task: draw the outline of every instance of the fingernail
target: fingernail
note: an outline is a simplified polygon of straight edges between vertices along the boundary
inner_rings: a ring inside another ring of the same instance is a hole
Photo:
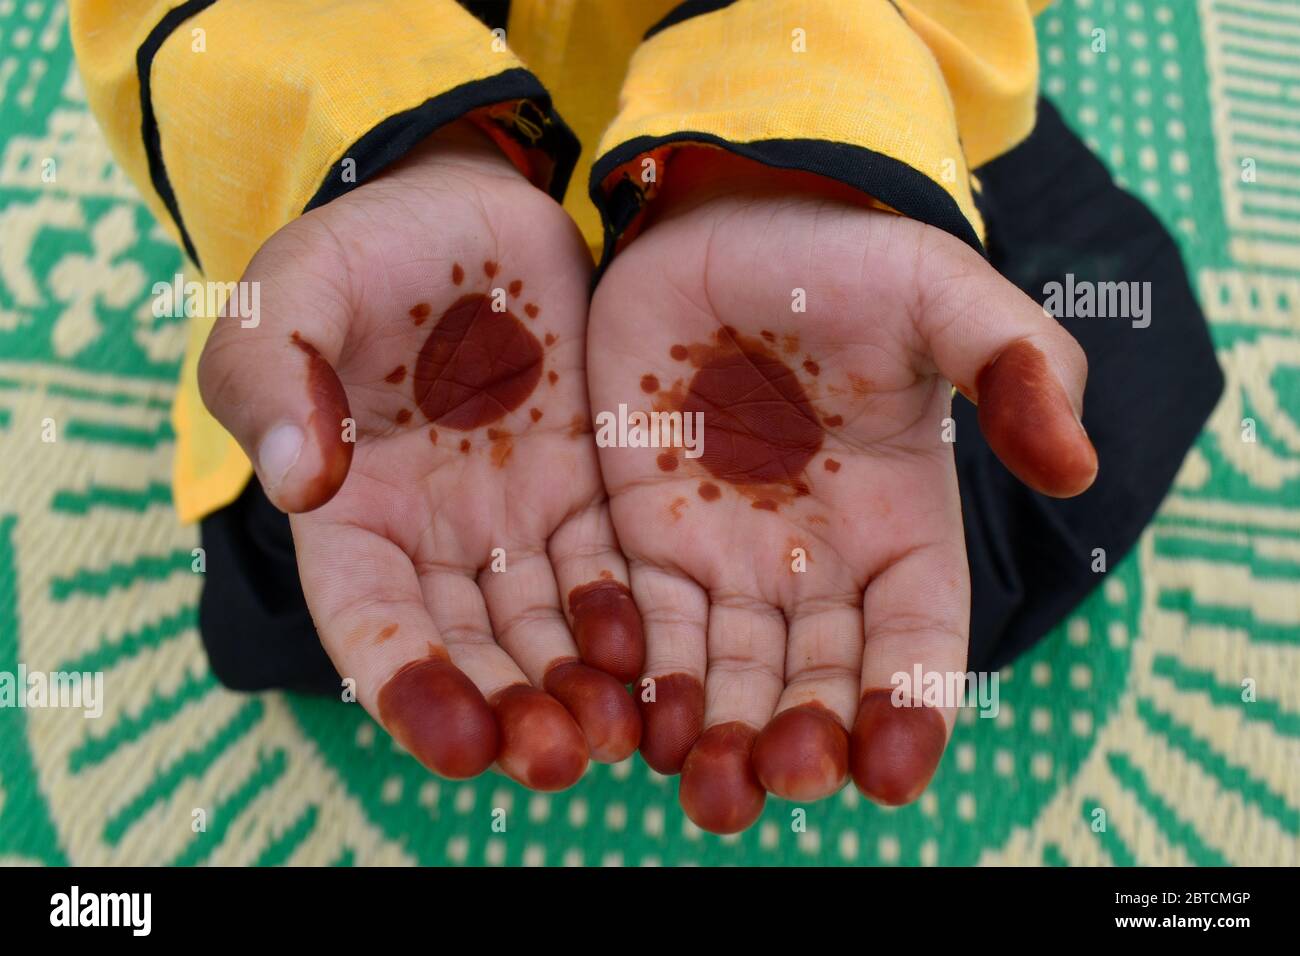
[[[304,442],[304,436],[301,428],[289,423],[283,423],[275,426],[265,434],[259,446],[257,455],[259,472],[267,485],[267,490],[272,490],[280,484],[300,457]]]

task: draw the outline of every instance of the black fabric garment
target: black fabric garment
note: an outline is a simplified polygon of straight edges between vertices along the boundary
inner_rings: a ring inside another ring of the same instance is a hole
[[[1151,212],[1113,183],[1104,167],[1067,127],[1051,104],[1041,101],[1036,129],[1025,143],[979,170],[990,260],[999,271],[1040,302],[1046,285],[1073,274],[1076,282],[1150,281],[1150,327],[1136,329],[1124,318],[1062,319],[1090,361],[1083,421],[1099,454],[1100,470],[1095,486],[1077,498],[1057,501],[1026,489],[1001,465],[980,436],[974,407],[962,398],[955,399],[956,457],[972,586],[970,669],[987,670],[1008,663],[1044,636],[1105,577],[1092,571],[1093,548],[1105,548],[1107,567],[1114,568],[1128,552],[1166,494],[1176,472],[1222,391],[1223,379],[1175,243]],[[341,682],[319,644],[302,596],[287,518],[273,508],[254,479],[236,502],[202,521],[202,538],[209,557],[200,606],[200,631],[217,678],[237,690],[285,689],[338,693]]]
[[[201,541],[206,553],[206,569],[199,607],[199,629],[214,675],[231,690],[252,691],[279,689],[331,694],[340,692],[340,679],[320,643],[301,588],[288,518],[270,503],[256,478],[252,479],[236,501],[201,520]]]
[[[1067,127],[1051,103],[1040,99],[1036,129],[1022,145],[978,170],[990,261],[1008,279],[1041,303],[1048,282],[1083,282],[1150,281],[1150,326],[1136,329],[1124,318],[1062,318],[1061,323],[1080,343],[1090,364],[1082,419],[1100,458],[1098,479],[1086,493],[1069,500],[1048,499],[1025,488],[1000,464],[979,435],[975,407],[963,399],[955,400],[956,456],[972,584],[970,667],[991,670],[1015,659],[1059,622],[1105,577],[1091,571],[1093,548],[1105,548],[1106,567],[1114,569],[1155,514],[1185,456],[1219,398],[1224,384],[1206,325],[1172,236],[1141,202],[1115,185],[1105,167]]]

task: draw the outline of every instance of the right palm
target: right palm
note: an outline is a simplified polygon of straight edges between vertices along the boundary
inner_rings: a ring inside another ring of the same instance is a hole
[[[504,771],[527,785],[552,790],[575,782],[588,759],[622,760],[638,745],[640,722],[622,683],[635,677],[641,664],[640,627],[611,529],[588,422],[583,341],[590,260],[575,229],[560,208],[490,152],[436,150],[290,224],[264,246],[245,275],[263,281],[264,322],[256,331],[221,322],[203,357],[204,399],[254,454],[279,421],[304,418],[303,404],[315,409],[308,443],[282,479],[259,469],[273,501],[293,513],[291,520],[304,592],[325,648],[344,677],[355,679],[358,699],[430,769],[453,777],[473,776],[496,759]],[[355,421],[355,447],[333,440],[345,417]],[[280,402],[250,401],[251,386],[283,393]],[[562,598],[576,591],[576,623]],[[332,477],[347,477],[331,498]]]

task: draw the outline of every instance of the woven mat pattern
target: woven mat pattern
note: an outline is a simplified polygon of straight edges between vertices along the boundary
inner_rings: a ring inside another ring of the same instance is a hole
[[[103,671],[106,701],[97,721],[70,710],[0,708],[0,862],[51,864],[722,864],[1298,864],[1300,859],[1300,9],[1290,0],[1061,0],[1039,19],[1044,90],[1125,185],[1147,201],[1177,237],[1212,324],[1228,388],[1154,525],[1088,601],[1033,653],[1001,674],[1001,711],[995,720],[965,714],[933,787],[915,806],[889,811],[866,804],[853,791],[805,808],[772,799],[758,826],[724,840],[697,831],[679,812],[674,785],[636,759],[592,772],[564,795],[535,795],[495,776],[457,784],[432,780],[354,705],[276,694],[237,696],[213,681],[196,635],[195,529],[178,526],[170,507],[168,410],[183,345],[182,321],[152,316],[151,287],[179,270],[182,259],[115,165],[84,102],[60,1],[0,0],[0,671]]]

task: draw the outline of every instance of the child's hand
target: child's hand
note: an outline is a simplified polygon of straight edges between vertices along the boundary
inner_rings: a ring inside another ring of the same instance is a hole
[[[601,448],[601,461],[612,513],[646,625],[647,677],[654,679],[654,701],[642,703],[644,755],[661,772],[681,772],[680,801],[696,824],[719,833],[744,829],[760,814],[766,789],[791,800],[813,800],[836,792],[850,773],[864,793],[889,805],[911,801],[925,788],[945,747],[955,710],[890,705],[893,674],[964,672],[968,633],[969,583],[950,433],[945,433],[952,383],[979,406],[980,428],[1003,462],[1028,485],[1047,494],[1070,497],[1089,487],[1097,468],[1095,453],[1078,420],[1086,372],[1082,351],[1060,326],[959,240],[916,221],[846,203],[834,187],[802,174],[780,174],[710,151],[673,157],[665,185],[698,180],[712,185],[660,197],[661,218],[617,257],[597,289],[591,312],[588,359],[594,413],[628,407],[704,413],[703,457],[657,449]]]
[[[640,674],[643,656],[639,617],[624,587],[627,573],[612,533],[588,421],[583,335],[591,260],[574,226],[558,205],[528,183],[480,133],[456,125],[438,134],[398,168],[284,227],[258,252],[243,278],[261,283],[262,324],[251,330],[221,319],[208,342],[199,372],[205,402],[247,451],[271,500],[291,516],[303,590],[323,643],[343,678],[354,679],[358,699],[404,746],[435,772],[457,778],[475,776],[496,761],[512,778],[537,789],[567,788],[581,776],[589,759],[620,761],[637,747],[641,723],[623,684]]]

